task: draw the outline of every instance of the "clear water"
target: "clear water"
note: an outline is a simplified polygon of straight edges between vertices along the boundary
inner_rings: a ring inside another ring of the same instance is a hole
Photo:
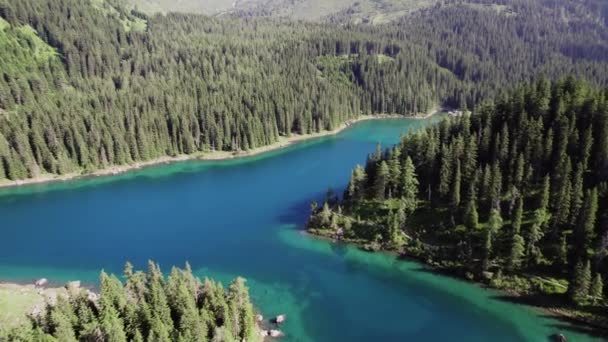
[[[401,119],[363,122],[336,136],[310,141],[282,150],[244,159],[208,162],[194,161],[154,167],[115,176],[0,190],[0,280],[24,281],[45,277],[56,283],[77,279],[95,285],[100,269],[120,274],[126,260],[144,268],[148,259],[155,259],[168,273],[170,265],[182,265],[188,260],[197,274],[227,281],[238,275],[247,277],[254,302],[266,316],[286,313],[288,318],[283,328],[287,335],[284,341],[547,341],[549,334],[564,331],[571,341],[586,341],[592,339],[568,330],[561,323],[544,317],[532,309],[499,300],[496,293],[461,281],[427,272],[418,263],[398,261],[390,255],[365,253],[354,248],[336,245],[304,235],[300,229],[307,216],[311,200],[322,198],[328,186],[343,190],[352,168],[374,150],[376,143],[394,144],[403,132],[426,125],[429,121]]]

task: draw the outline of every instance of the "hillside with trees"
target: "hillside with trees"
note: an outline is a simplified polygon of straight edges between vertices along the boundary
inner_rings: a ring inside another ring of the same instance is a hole
[[[256,324],[254,311],[244,279],[238,277],[225,290],[222,284],[208,279],[202,281],[193,275],[188,265],[183,269],[173,268],[167,278],[163,276],[158,265],[150,262],[147,272],[137,271],[128,263],[125,268],[125,283],[115,276],[101,272],[99,295],[78,287],[68,287],[68,295],[59,295],[54,303],[48,303],[45,309],[31,317],[31,324],[13,329],[4,336],[0,335],[0,340],[19,341],[59,341],[64,342],[79,341],[258,341],[262,339]]]
[[[321,206],[314,205],[307,229],[312,233],[360,244],[370,250],[392,250],[460,275],[523,294],[541,294],[553,296],[558,306],[568,303],[595,313],[605,312],[603,280],[608,271],[608,97],[608,89],[601,89],[571,78],[551,84],[543,79],[526,86],[522,86],[493,102],[478,106],[472,114],[444,120],[420,132],[405,136],[400,144],[384,150],[380,148],[368,157],[366,165],[355,168],[341,201],[332,191]]]
[[[471,108],[487,96],[494,96],[504,87],[542,73],[552,80],[569,73],[601,86],[608,84],[608,40],[605,27],[587,7],[575,6],[564,13],[563,0],[555,8],[522,2],[498,8],[466,2],[449,2],[417,12],[416,16],[388,25],[346,25],[290,21],[281,18],[231,15],[215,18],[191,14],[159,14],[151,16],[127,7],[119,0],[0,0],[0,181],[35,178],[47,175],[80,174],[117,165],[126,165],[167,156],[198,155],[213,151],[244,151],[276,142],[279,137],[330,130],[350,119],[366,114],[393,113],[405,115],[427,112],[439,106]]]

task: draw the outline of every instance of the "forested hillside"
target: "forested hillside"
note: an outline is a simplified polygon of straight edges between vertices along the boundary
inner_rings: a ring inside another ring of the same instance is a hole
[[[0,336],[1,340],[25,342],[36,341],[56,341],[61,342],[84,341],[237,341],[261,341],[262,337],[256,325],[253,307],[250,301],[248,289],[243,278],[236,278],[226,290],[221,284],[208,279],[202,281],[193,275],[188,265],[183,269],[174,268],[165,280],[158,265],[150,262],[147,272],[135,271],[129,263],[125,269],[125,284],[115,276],[101,272],[100,283],[101,293],[98,295],[78,287],[68,286],[67,296],[59,295],[54,303],[49,303],[45,309],[31,318],[31,325],[16,328]]]
[[[608,90],[569,78],[551,85],[546,79],[518,89],[490,103],[479,106],[472,114],[445,120],[419,133],[406,136],[399,145],[370,155],[366,165],[355,169],[342,201],[332,194],[320,208],[315,207],[308,228],[313,233],[362,243],[369,249],[396,250],[477,280],[490,281],[492,285],[521,292],[567,295],[571,303],[590,308],[604,303],[602,279],[608,271]]]
[[[198,15],[176,14],[148,16],[136,10],[127,10],[119,0],[0,0],[0,153],[0,181],[30,178],[46,174],[75,173],[162,157],[206,152],[246,150],[276,142],[279,136],[310,133],[333,128],[348,119],[364,114],[381,113],[409,114],[426,112],[439,105],[470,108],[484,97],[497,94],[504,87],[542,73],[553,80],[568,72],[600,85],[607,84],[606,30],[597,20],[573,9],[564,20],[536,15],[535,7],[522,5],[509,12],[467,4],[446,4],[421,11],[418,17],[391,25],[339,25],[287,21],[282,19],[229,16],[213,18]]]

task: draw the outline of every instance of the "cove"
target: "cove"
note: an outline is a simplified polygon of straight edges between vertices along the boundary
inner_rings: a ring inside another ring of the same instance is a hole
[[[253,301],[266,316],[285,312],[288,318],[283,328],[287,335],[284,341],[446,341],[547,341],[550,334],[564,331],[570,341],[590,341],[594,340],[530,308],[499,300],[500,294],[456,279],[430,273],[417,263],[397,260],[391,255],[366,253],[353,247],[338,245],[306,236],[299,230],[307,217],[311,200],[320,200],[329,186],[340,191],[345,187],[351,169],[381,142],[385,146],[396,143],[402,133],[427,125],[431,120],[396,119],[364,121],[335,136],[310,141],[254,157],[222,161],[192,161],[152,167],[112,177],[102,177],[0,190],[0,280],[28,282],[35,278],[46,277],[57,284],[76,279],[95,285],[100,269],[121,274],[125,260],[143,268],[149,258],[159,262],[167,274],[171,265],[183,265],[187,260],[197,275],[213,277],[225,282],[238,275],[247,278]]]

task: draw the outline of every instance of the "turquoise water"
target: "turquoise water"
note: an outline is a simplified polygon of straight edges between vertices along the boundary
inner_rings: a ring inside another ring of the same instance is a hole
[[[265,315],[287,314],[286,341],[446,341],[547,341],[548,335],[566,329],[559,322],[545,318],[532,309],[497,300],[498,294],[458,280],[426,272],[418,263],[399,261],[385,254],[372,254],[308,237],[299,230],[307,218],[310,200],[322,198],[328,186],[341,189],[345,186],[351,169],[373,151],[377,142],[387,145],[397,142],[402,132],[426,125],[426,120],[402,120],[365,121],[336,136],[306,142],[283,150],[243,159],[208,162],[194,161],[154,167],[115,176],[0,190],[0,280],[24,281],[45,277],[56,283],[77,279],[95,285],[100,269],[120,274],[126,260],[144,268],[148,259],[155,259],[167,273],[171,265],[183,265],[187,260],[197,274],[227,281],[238,275],[246,276],[254,302]],[[566,330],[569,341],[586,341],[590,338]]]

